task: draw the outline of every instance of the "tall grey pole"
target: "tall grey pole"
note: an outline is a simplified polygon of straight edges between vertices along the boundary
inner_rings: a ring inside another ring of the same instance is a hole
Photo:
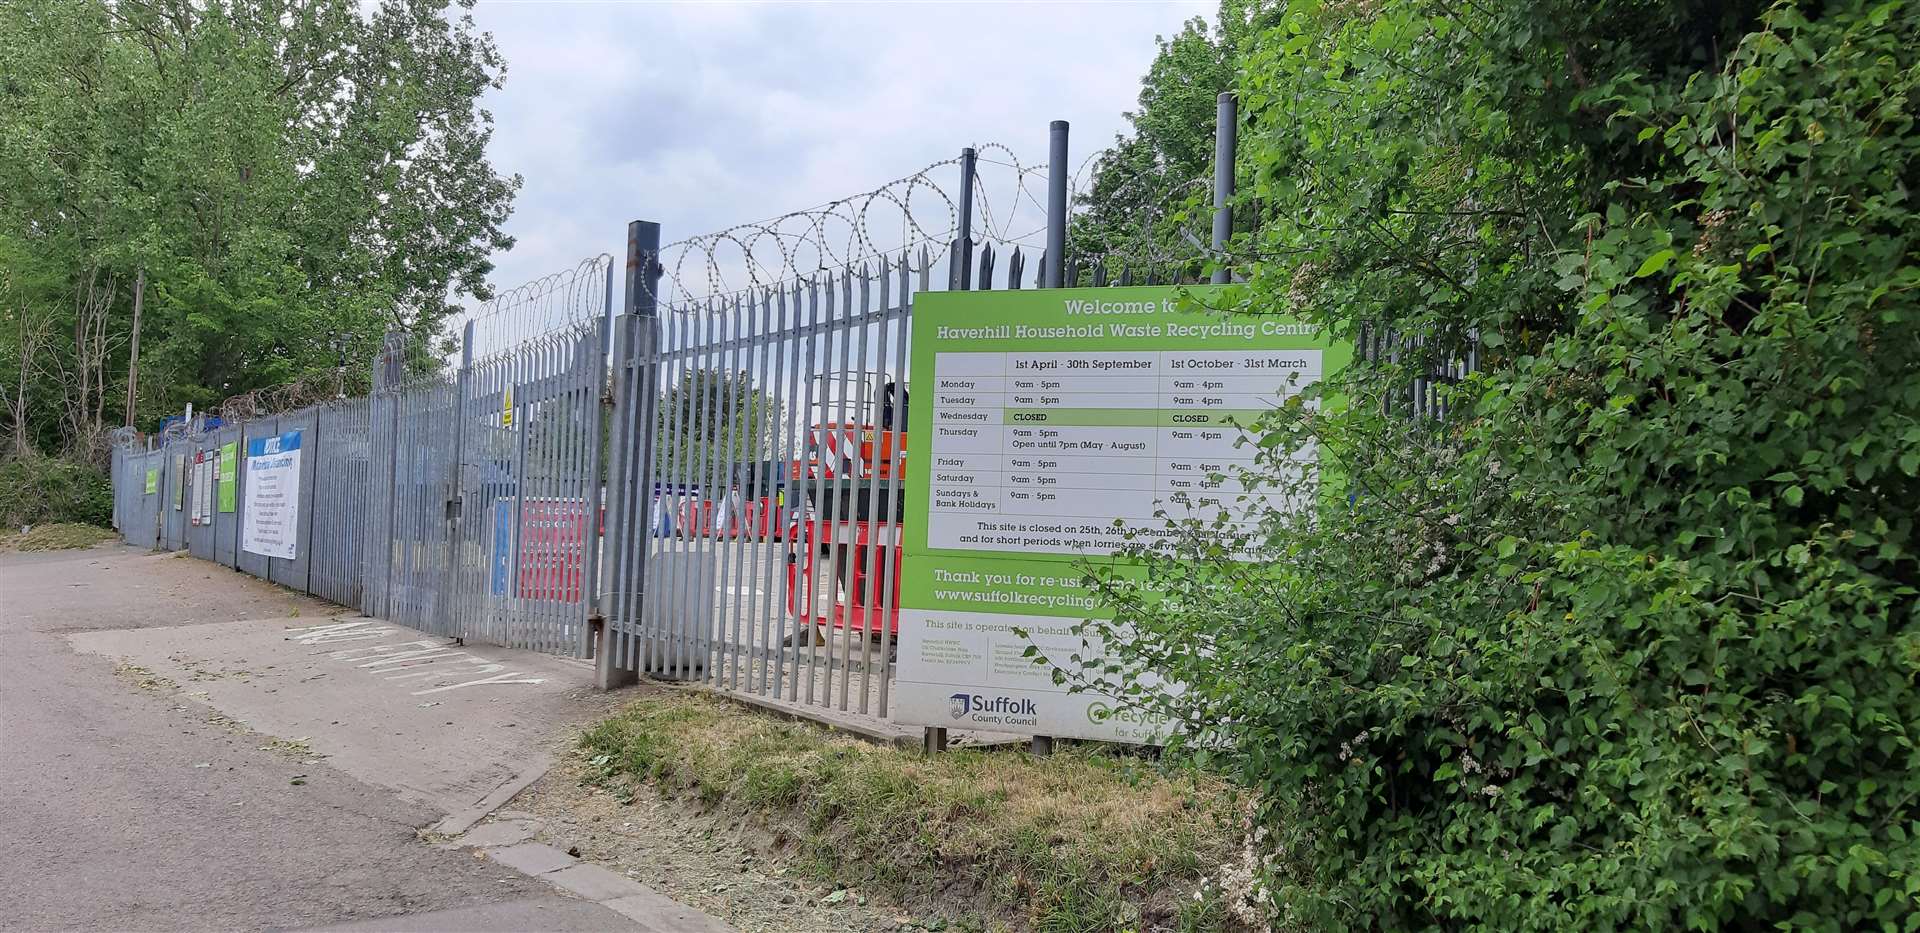
[[[604,619],[627,626],[627,637],[616,652],[603,622],[596,651],[596,686],[607,690],[635,681],[642,662],[635,647],[644,624],[648,528],[651,506],[654,414],[658,390],[655,362],[657,351],[660,224],[635,220],[629,224],[621,312],[612,325],[612,398],[610,463],[608,473],[609,545],[606,562],[611,605],[602,609]]]
[[[1211,275],[1212,284],[1226,284],[1231,280],[1226,258],[1226,248],[1232,232],[1232,218],[1231,201],[1235,191],[1235,153],[1237,141],[1237,103],[1233,92],[1222,92],[1217,99],[1216,145],[1214,183],[1212,249],[1217,267]]]
[[[1047,212],[1047,248],[1044,258],[1044,288],[1060,288],[1064,286],[1064,268],[1067,216],[1068,155],[1069,123],[1063,119],[1050,122]],[[1047,756],[1053,752],[1053,736],[1036,734],[1031,738],[1030,750],[1034,755]]]
[[[972,288],[972,268],[974,243],[970,236],[973,212],[973,197],[977,167],[977,154],[974,148],[969,147],[962,150],[960,161],[961,193],[958,209],[958,235],[956,239],[959,254],[955,259],[954,271],[950,285],[950,290],[968,290]]]
[[[1058,288],[1064,286],[1064,268],[1067,216],[1067,168],[1069,128],[1068,121],[1056,120],[1050,123],[1050,138],[1047,211],[1048,220],[1044,275],[1044,288]]]
[[[143,265],[137,271],[133,304],[126,405],[125,406],[125,425],[132,428],[135,424],[135,414],[137,403],[137,389],[145,274]]]

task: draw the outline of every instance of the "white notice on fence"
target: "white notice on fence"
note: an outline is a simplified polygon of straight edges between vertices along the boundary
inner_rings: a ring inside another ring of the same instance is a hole
[[[297,547],[297,520],[300,490],[301,432],[296,430],[269,437],[250,439],[247,445],[246,479],[242,519],[242,546],[245,551],[273,558],[295,559]]]
[[[211,506],[213,486],[212,482],[214,462],[217,457],[217,451],[201,451],[198,456],[194,473],[195,479],[193,525],[211,525]]]

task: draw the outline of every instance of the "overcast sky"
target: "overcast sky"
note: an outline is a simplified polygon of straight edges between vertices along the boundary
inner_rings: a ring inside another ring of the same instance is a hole
[[[1189,17],[1213,14],[1214,2],[960,3],[646,3],[480,0],[474,18],[494,36],[509,65],[505,87],[484,99],[498,123],[490,154],[497,171],[522,174],[525,182],[507,227],[518,243],[496,259],[495,284],[509,287],[564,268],[598,252],[622,254],[627,221],[658,220],[669,242],[871,190],[977,143],[1004,143],[1026,164],[1044,165],[1050,119],[1072,122],[1072,164],[1110,143],[1135,101],[1158,35],[1171,35]],[[1009,171],[983,177],[1003,219],[1014,189]],[[936,223],[945,219],[945,205],[923,198],[915,200],[914,216]],[[1013,226],[1026,233],[1042,220],[1031,201]],[[896,215],[876,225],[901,228]]]

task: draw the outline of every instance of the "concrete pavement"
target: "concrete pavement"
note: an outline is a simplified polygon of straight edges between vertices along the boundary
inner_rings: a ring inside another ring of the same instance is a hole
[[[585,668],[552,659],[473,649],[465,655],[406,643],[425,637],[353,618],[329,620],[335,608],[193,558],[107,546],[73,553],[0,554],[0,840],[0,929],[192,930],[333,928],[359,930],[676,930],[665,907],[598,903],[472,849],[424,843],[420,831],[537,769],[553,726],[597,711]],[[351,633],[357,620],[363,639],[305,641],[298,630]]]

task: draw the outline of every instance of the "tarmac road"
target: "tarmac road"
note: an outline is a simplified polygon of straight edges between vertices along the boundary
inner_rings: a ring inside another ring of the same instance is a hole
[[[465,851],[434,848],[419,841],[415,831],[441,814],[323,764],[267,747],[270,738],[234,725],[211,708],[142,681],[105,656],[76,653],[66,636],[78,632],[295,617],[314,622],[340,610],[205,562],[109,545],[82,551],[0,555],[0,930],[200,930],[292,929],[345,924],[356,930],[629,930],[639,928],[627,918]]]

